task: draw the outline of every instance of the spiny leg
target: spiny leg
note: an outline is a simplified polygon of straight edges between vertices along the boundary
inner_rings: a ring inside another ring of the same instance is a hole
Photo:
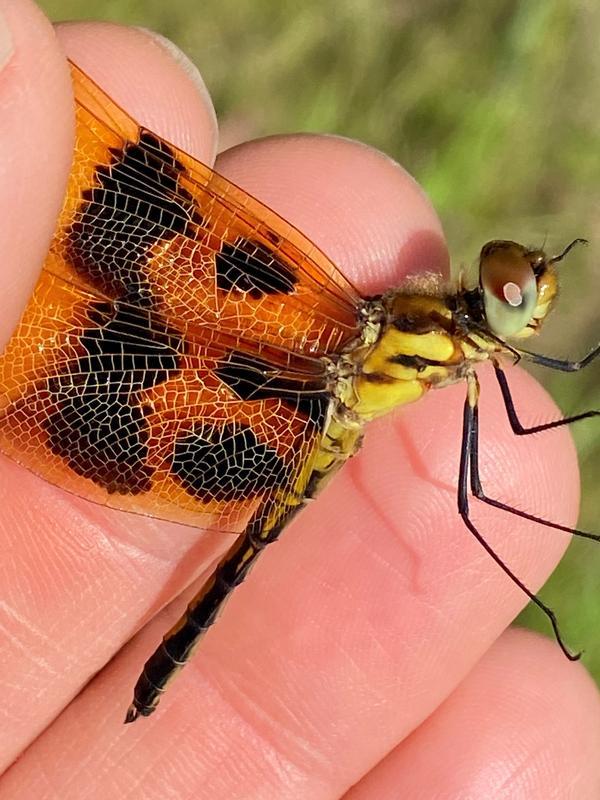
[[[286,513],[271,528],[266,528],[265,521],[268,515],[263,508],[259,510],[244,532],[224,557],[213,574],[206,582],[189,604],[184,614],[171,630],[167,632],[159,646],[146,662],[134,688],[134,697],[125,717],[125,723],[132,723],[140,716],[149,716],[156,708],[168,684],[190,659],[200,640],[215,620],[224,603],[234,589],[242,583],[260,554],[268,544],[276,540],[283,529],[303,505],[299,504]]]
[[[459,513],[465,525],[476,539],[500,568],[549,619],[557,641],[563,652],[569,660],[578,660],[582,653],[572,653],[565,644],[561,635],[555,613],[528,588],[503,561],[480,533],[470,518],[469,513],[468,494],[469,478],[473,484],[473,475],[478,476],[477,456],[478,452],[478,419],[477,410],[479,394],[479,384],[475,373],[469,373],[467,377],[468,390],[463,413],[463,425],[457,499]]]
[[[498,381],[509,420],[513,432],[517,435],[528,435],[574,423],[574,422],[600,415],[600,411],[592,410],[566,417],[546,423],[534,426],[527,427],[523,426],[518,417],[505,374],[498,362],[494,361],[493,364],[496,377]]]
[[[489,505],[528,520],[550,528],[593,541],[600,542],[600,535],[563,525],[523,511],[486,495],[481,483],[478,464],[478,443],[479,421],[477,404],[473,411],[473,417],[472,424],[474,433],[471,446],[470,461],[470,479],[471,491],[476,498]],[[504,372],[498,364],[494,362],[494,366],[511,426],[514,433],[520,435],[527,435],[554,428],[587,418],[597,416],[599,412],[591,411],[532,427],[524,427],[518,419],[510,391]]]
[[[600,355],[600,344],[598,344],[581,359],[576,361],[552,358],[528,351],[524,350],[517,350],[518,355],[538,365],[559,371],[568,372],[578,371],[587,367]]]

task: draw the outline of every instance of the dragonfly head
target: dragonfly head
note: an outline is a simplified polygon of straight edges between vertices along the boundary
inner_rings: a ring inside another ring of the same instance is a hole
[[[486,243],[481,250],[479,261],[479,292],[487,325],[494,334],[501,338],[525,338],[537,331],[550,311],[558,290],[558,284],[555,266],[575,245],[586,242],[580,238],[571,242],[558,256],[548,257],[542,249],[532,249],[510,240],[496,240]]]

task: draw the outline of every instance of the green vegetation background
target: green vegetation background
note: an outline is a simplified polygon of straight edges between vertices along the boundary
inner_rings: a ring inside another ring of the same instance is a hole
[[[600,109],[597,104],[600,87],[600,4],[563,0],[496,0],[483,6],[478,0],[377,0],[302,0],[203,0],[42,0],[41,5],[53,20],[95,18],[153,28],[176,42],[201,69],[215,102],[227,143],[278,132],[311,131],[336,133],[363,140],[398,159],[425,187],[444,223],[455,265],[474,261],[481,243],[491,238],[512,238],[556,251],[573,237],[586,236],[592,245],[569,259],[561,312],[557,312],[544,339],[544,352],[577,357],[599,339],[598,305],[600,240]],[[569,643],[586,648],[585,662],[600,682],[600,545],[576,541],[542,593],[556,610]],[[593,420],[575,430],[584,481],[581,527],[600,532],[598,479],[600,475],[600,424]],[[576,376],[539,374],[566,414],[600,405],[600,379],[597,367]],[[528,608],[520,621],[548,632],[543,618]]]

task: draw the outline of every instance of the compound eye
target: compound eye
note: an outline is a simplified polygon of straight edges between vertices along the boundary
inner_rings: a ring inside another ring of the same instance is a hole
[[[537,281],[529,259],[520,247],[505,247],[482,253],[480,265],[480,282],[482,289],[486,318],[491,329],[496,334],[503,337],[513,336],[524,329],[532,318],[537,302]]]

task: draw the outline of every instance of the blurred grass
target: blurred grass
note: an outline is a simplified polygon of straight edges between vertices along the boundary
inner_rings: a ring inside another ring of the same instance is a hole
[[[443,220],[455,264],[474,261],[481,243],[491,238],[512,238],[556,251],[571,238],[585,235],[593,244],[569,258],[562,305],[545,337],[545,352],[577,357],[599,339],[598,304],[600,237],[600,115],[596,104],[600,89],[600,5],[572,0],[497,0],[483,9],[478,0],[449,3],[445,0],[329,0],[282,1],[206,0],[201,4],[186,0],[43,0],[41,6],[53,20],[94,18],[150,27],[173,39],[201,69],[215,102],[227,143],[274,132],[313,131],[336,133],[360,139],[396,157],[424,186]],[[600,547],[576,541],[542,594],[557,610],[567,641],[586,650],[585,662],[600,683],[600,566]],[[600,426],[591,420],[574,432],[580,452],[584,491],[580,526],[600,532],[598,477],[600,473]],[[538,373],[566,413],[600,406],[598,367],[574,377]],[[544,620],[528,608],[520,621],[548,632]]]

